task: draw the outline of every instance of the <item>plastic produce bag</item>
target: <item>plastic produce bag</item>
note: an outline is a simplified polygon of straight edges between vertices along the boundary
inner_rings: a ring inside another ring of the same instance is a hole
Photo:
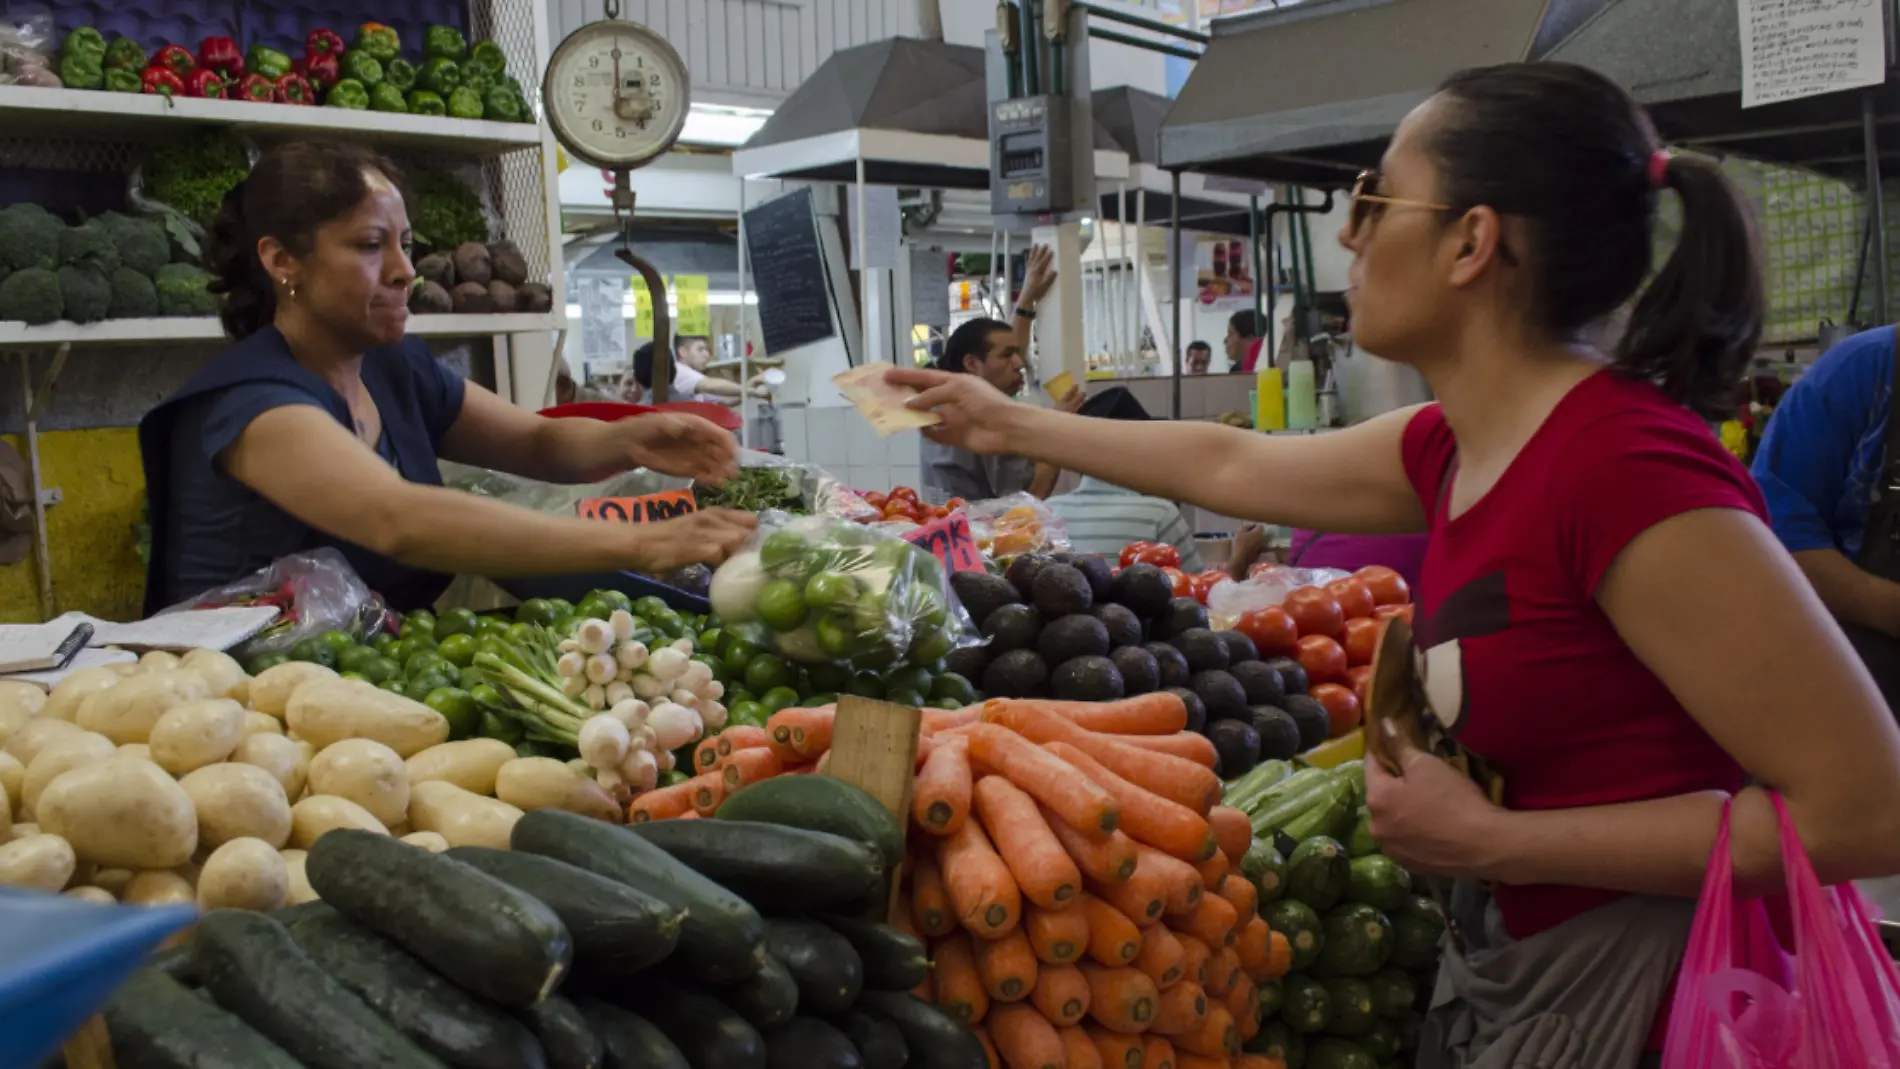
[[[1349,577],[1350,573],[1334,569],[1305,569],[1289,567],[1276,567],[1243,581],[1225,579],[1216,583],[1208,594],[1207,605],[1211,626],[1218,629],[1229,629],[1246,613],[1283,604],[1286,596],[1295,590],[1310,586],[1322,587],[1336,580]]]
[[[667,476],[644,469],[633,469],[594,483],[578,484],[548,483],[503,472],[444,461],[439,466],[446,487],[550,515],[576,516],[582,502],[593,499],[640,497],[665,491],[683,489],[689,485],[687,480]]]
[[[802,664],[841,663],[863,670],[884,670],[902,663],[931,666],[957,646],[975,638],[968,618],[951,595],[943,567],[932,554],[898,538],[881,536],[849,520],[766,513],[749,547],[718,568],[709,591],[713,610],[725,626]]]
[[[35,5],[14,5],[6,7],[0,18],[0,85],[18,85],[31,87],[58,88],[62,83],[57,73],[58,60],[53,56],[55,27],[53,16],[46,8]]]
[[[230,652],[241,661],[269,654],[287,654],[299,643],[333,630],[345,632],[361,643],[383,628],[387,613],[385,603],[359,578],[338,549],[327,547],[304,554],[292,554],[249,576],[201,594],[169,608],[160,614],[217,607],[275,605],[283,611],[268,628]]]
[[[1066,523],[1040,500],[1027,493],[1018,493],[999,498],[967,503],[962,507],[979,548],[992,559],[1007,559],[1029,553],[1059,551],[1068,545]]]
[[[1888,1069],[1900,1068],[1900,973],[1878,940],[1876,912],[1851,884],[1822,888],[1779,795],[1773,793],[1797,951],[1790,956],[1777,944],[1761,899],[1738,902],[1733,890],[1729,806],[1725,805],[1673,1001],[1662,1069],[1809,1069],[1824,1066]]]
[[[876,519],[879,512],[854,491],[819,466],[751,449],[739,452],[741,475],[722,486],[694,486],[695,497],[701,508],[719,507],[755,512],[777,510],[796,515],[818,515],[853,520]]]

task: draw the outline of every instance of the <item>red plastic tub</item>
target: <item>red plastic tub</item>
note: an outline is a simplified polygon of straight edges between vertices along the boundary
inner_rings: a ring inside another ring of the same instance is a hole
[[[658,411],[667,411],[699,416],[726,430],[738,432],[743,426],[743,417],[735,410],[722,405],[704,402],[683,401],[654,406],[621,402],[580,402],[543,409],[538,414],[552,418],[588,418],[606,422],[613,422]]]

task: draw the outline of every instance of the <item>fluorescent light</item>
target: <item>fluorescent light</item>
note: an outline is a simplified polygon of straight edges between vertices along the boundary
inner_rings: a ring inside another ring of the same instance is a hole
[[[765,109],[694,103],[691,107],[679,140],[687,144],[722,147],[736,147],[744,143],[763,126],[773,112]]]

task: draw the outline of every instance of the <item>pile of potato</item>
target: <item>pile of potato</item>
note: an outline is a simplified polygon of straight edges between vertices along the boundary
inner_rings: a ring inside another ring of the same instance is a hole
[[[27,684],[0,682],[0,885],[34,888],[101,903],[266,909],[315,899],[302,870],[307,849],[321,834],[340,826],[393,835],[432,852],[463,844],[507,848],[512,825],[526,809],[561,808],[616,822],[625,814],[580,763],[517,755],[511,746],[488,738],[448,742],[449,723],[431,708],[309,663],[291,662],[250,677],[224,653],[196,649],[182,656],[151,652],[136,663],[78,671],[47,693]]]

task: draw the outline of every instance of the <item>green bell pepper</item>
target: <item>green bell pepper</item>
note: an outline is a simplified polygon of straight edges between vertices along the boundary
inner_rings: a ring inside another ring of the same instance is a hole
[[[384,82],[395,87],[405,94],[416,86],[418,75],[416,67],[405,59],[399,57],[384,64]]]
[[[73,51],[64,55],[59,64],[58,72],[65,87],[80,89],[103,89],[104,81],[103,52],[95,54],[82,51]]]
[[[433,116],[445,116],[447,112],[447,103],[441,94],[425,89],[417,89],[409,93],[407,99],[407,107],[410,114]]]
[[[383,82],[385,75],[383,63],[367,52],[351,51],[345,54],[340,66],[342,79],[359,81],[365,88],[373,87]]]
[[[434,58],[426,61],[418,75],[418,86],[446,97],[462,84],[462,74],[460,66],[454,61],[444,58]]]
[[[393,28],[379,23],[372,22],[362,24],[358,29],[355,41],[351,50],[365,52],[380,63],[397,58],[401,52],[399,36]]]
[[[443,25],[433,25],[426,28],[423,51],[426,59],[445,58],[459,63],[468,55],[468,46],[464,35],[455,27]]]
[[[485,94],[495,83],[495,74],[486,68],[473,64],[464,64],[461,69],[460,86],[469,88],[480,94]]]
[[[484,103],[481,95],[470,89],[465,87],[456,89],[447,97],[447,109],[450,117],[467,119],[482,119],[484,114]]]
[[[128,38],[121,37],[113,40],[105,53],[104,64],[107,68],[125,70],[140,74],[147,64],[148,58],[144,49],[135,41]]]
[[[79,27],[70,31],[62,44],[60,56],[63,60],[77,55],[97,58],[102,64],[108,51],[108,45],[102,33],[94,27]]]
[[[104,87],[107,91],[127,93],[141,93],[143,89],[143,80],[141,72],[113,67],[104,70]]]
[[[371,88],[369,106],[372,111],[403,113],[408,110],[403,91],[391,83],[386,81]]]
[[[500,74],[506,70],[506,57],[500,46],[491,41],[480,41],[472,46],[467,62],[474,65],[486,68],[493,74]]]
[[[355,110],[366,110],[370,104],[369,92],[362,82],[354,79],[344,78],[331,87],[326,96],[326,106]]]
[[[484,118],[493,121],[517,122],[523,119],[522,102],[518,100],[514,93],[506,84],[491,87],[483,96]]]
[[[259,45],[252,45],[246,55],[246,73],[259,74],[274,81],[292,70],[292,61],[286,53]]]

